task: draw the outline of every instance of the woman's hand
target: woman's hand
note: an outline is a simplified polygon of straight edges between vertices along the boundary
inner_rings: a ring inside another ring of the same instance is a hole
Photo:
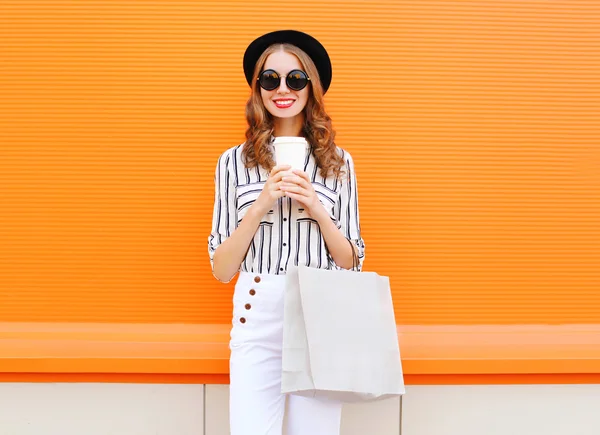
[[[287,174],[282,178],[283,182],[280,186],[281,191],[283,191],[286,196],[298,201],[304,205],[309,213],[314,217],[319,210],[323,207],[317,196],[307,173],[301,170],[293,169],[293,175]]]
[[[260,216],[262,216],[268,212],[273,206],[273,205],[279,198],[284,196],[284,192],[279,189],[282,184],[282,177],[286,175],[286,171],[290,169],[291,165],[282,165],[280,166],[275,166],[271,171],[262,191],[252,207],[257,209]]]

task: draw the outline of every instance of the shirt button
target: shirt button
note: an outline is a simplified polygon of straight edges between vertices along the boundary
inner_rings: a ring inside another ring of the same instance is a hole
[[[288,245],[285,243],[283,243],[284,248],[286,246]]]
[[[258,276],[257,275],[254,279],[255,282],[258,283],[261,281],[260,277]]]
[[[284,222],[287,221],[287,218],[284,218],[283,220]]]
[[[251,305],[250,304],[246,304],[245,307],[246,310],[250,310],[251,309]]]
[[[252,288],[249,292],[250,296],[251,294],[252,296],[256,294],[256,291],[253,289]]]
[[[283,271],[285,269],[281,268],[280,267],[280,271]]]
[[[246,324],[246,319],[243,317],[240,318],[240,323],[244,324],[245,322]]]

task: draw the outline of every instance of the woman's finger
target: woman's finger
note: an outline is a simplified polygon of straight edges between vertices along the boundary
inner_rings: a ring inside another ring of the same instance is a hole
[[[272,176],[267,180],[267,183],[269,183],[273,185],[276,185],[282,182],[283,181],[282,179],[285,175],[285,173],[284,172],[280,172]]]
[[[276,175],[281,173],[282,171],[286,171],[290,169],[291,169],[291,165],[281,165],[273,167],[269,174],[270,177],[276,176]]]
[[[298,194],[306,197],[310,196],[310,192],[303,188],[303,187],[295,185],[287,185],[283,184],[280,189],[286,192],[290,192]]]
[[[305,205],[307,205],[306,202],[308,198],[305,196],[295,193],[287,191],[285,191],[285,196],[298,201],[299,202]]]
[[[297,185],[301,186],[307,189],[310,189],[311,183],[308,181],[298,176],[286,176],[282,178],[283,181],[296,184]]]
[[[294,169],[292,172],[303,179],[307,182],[310,183],[310,179],[307,173],[304,171],[298,169]]]
[[[289,176],[289,173],[284,170],[281,170],[277,172],[277,173],[270,177],[270,179],[271,179],[275,182],[281,181],[283,178],[284,177]]]

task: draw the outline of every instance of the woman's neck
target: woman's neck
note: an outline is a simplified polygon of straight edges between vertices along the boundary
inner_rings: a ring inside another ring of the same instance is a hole
[[[284,136],[302,136],[302,130],[304,122],[304,116],[300,114],[296,116],[291,118],[274,118],[274,130],[273,134],[275,137]]]

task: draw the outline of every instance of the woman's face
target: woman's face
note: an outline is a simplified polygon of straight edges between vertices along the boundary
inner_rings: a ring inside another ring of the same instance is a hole
[[[289,72],[295,69],[304,70],[298,58],[293,54],[282,51],[278,51],[269,55],[266,60],[263,70],[271,69],[277,72],[282,79],[279,87],[271,91],[260,88],[263,103],[268,112],[275,117],[282,118],[291,118],[296,116],[302,112],[308,101],[309,91],[310,84],[298,92],[287,87],[285,78]]]

